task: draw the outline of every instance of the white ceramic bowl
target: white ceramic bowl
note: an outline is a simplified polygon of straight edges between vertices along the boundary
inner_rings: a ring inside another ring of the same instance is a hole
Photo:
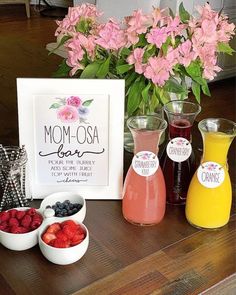
[[[30,232],[26,233],[17,234],[5,232],[1,230],[0,231],[0,243],[5,247],[11,250],[13,250],[20,251],[29,249],[35,246],[38,242],[38,233],[43,223],[38,227],[38,228]],[[28,207],[21,207],[19,208],[15,208],[13,209],[20,210],[24,210],[31,209]],[[37,212],[41,214],[38,209]]]
[[[54,223],[55,222],[61,222],[59,218],[53,217],[55,218],[49,218],[44,221],[43,225],[40,229],[38,233],[39,237],[38,236],[40,250],[45,257],[47,259],[51,262],[55,264],[62,265],[66,265],[71,264],[81,259],[86,252],[89,244],[89,233],[85,225],[79,222],[76,222],[81,225],[84,230],[86,234],[86,236],[84,240],[79,244],[75,246],[67,248],[56,248],[46,244],[42,239],[41,236],[46,229],[49,225]]]
[[[56,204],[57,201],[62,202],[66,200],[68,200],[72,203],[79,203],[83,206],[82,207],[78,212],[70,216],[62,217],[56,217],[58,218],[58,222],[63,221],[68,219],[72,219],[81,223],[82,223],[85,217],[86,213],[86,203],[84,198],[78,194],[73,192],[57,192],[59,193],[54,193],[46,197],[42,202],[40,206],[40,210],[42,215],[45,217],[44,214],[44,210],[46,209],[47,205],[51,206]]]

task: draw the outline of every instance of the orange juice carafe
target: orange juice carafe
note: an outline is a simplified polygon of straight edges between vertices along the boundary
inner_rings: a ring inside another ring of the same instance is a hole
[[[161,169],[157,155],[159,139],[162,133],[167,127],[167,122],[159,117],[152,115],[146,116],[138,116],[129,118],[127,124],[131,132],[134,139],[134,156],[130,167],[127,173],[124,184],[122,206],[123,215],[126,220],[137,225],[151,225],[159,223],[164,217],[166,205],[166,190],[164,177]]]
[[[198,126],[203,139],[203,155],[201,163],[198,169],[195,173],[192,179],[187,193],[186,210],[186,217],[190,224],[200,228],[211,229],[219,228],[228,223],[229,219],[232,200],[232,192],[231,183],[228,171],[227,162],[227,155],[230,145],[236,134],[236,123],[225,119],[205,119],[200,122]]]

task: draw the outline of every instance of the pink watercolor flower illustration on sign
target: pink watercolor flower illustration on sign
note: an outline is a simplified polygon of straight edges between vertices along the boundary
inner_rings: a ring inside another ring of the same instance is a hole
[[[141,153],[141,158],[142,160],[146,160],[150,159],[150,158],[152,154],[150,153],[143,153],[142,155]]]
[[[186,140],[180,139],[179,138],[176,142],[177,145],[179,145],[183,146],[185,141]]]
[[[212,171],[216,170],[217,166],[216,164],[212,163],[209,164],[204,167],[209,171]]]
[[[55,98],[58,101],[54,103],[50,106],[50,109],[52,109],[56,110],[57,117],[61,122],[66,123],[73,123],[78,121],[78,119],[80,123],[88,123],[87,121],[87,117],[89,113],[89,107],[94,99],[85,100],[84,102],[79,96],[70,96],[66,98],[59,98],[61,97]]]

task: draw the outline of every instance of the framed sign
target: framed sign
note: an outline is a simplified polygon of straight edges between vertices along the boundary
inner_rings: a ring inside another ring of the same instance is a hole
[[[123,176],[123,149],[124,115],[124,80],[114,80],[50,79],[18,78],[17,83],[19,134],[20,145],[25,145],[28,156],[28,162],[26,184],[28,197],[43,198],[52,193],[62,191],[70,191],[77,192],[87,199],[117,199],[121,198]]]

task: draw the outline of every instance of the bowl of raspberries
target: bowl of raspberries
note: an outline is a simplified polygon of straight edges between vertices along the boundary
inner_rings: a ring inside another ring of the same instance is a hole
[[[87,250],[89,242],[89,234],[87,229],[85,225],[77,221],[72,219],[67,219],[61,222],[61,219],[55,217],[50,219],[46,219],[39,231],[39,246],[42,253],[50,262],[61,265],[65,265],[73,263],[77,261],[84,255]]]
[[[60,219],[62,221],[71,218],[78,221],[79,222],[83,222],[84,219],[86,214],[86,203],[84,198],[78,194],[77,193],[69,192],[57,192],[59,193],[54,193],[46,197],[42,202],[40,208],[40,210],[45,218],[56,217]]]
[[[6,211],[0,212],[0,241],[2,245],[11,250],[16,250],[20,251],[22,250],[26,250],[35,246],[38,242],[38,235],[39,229],[43,222],[43,217],[39,210],[33,208],[23,207],[18,208],[14,208]]]

